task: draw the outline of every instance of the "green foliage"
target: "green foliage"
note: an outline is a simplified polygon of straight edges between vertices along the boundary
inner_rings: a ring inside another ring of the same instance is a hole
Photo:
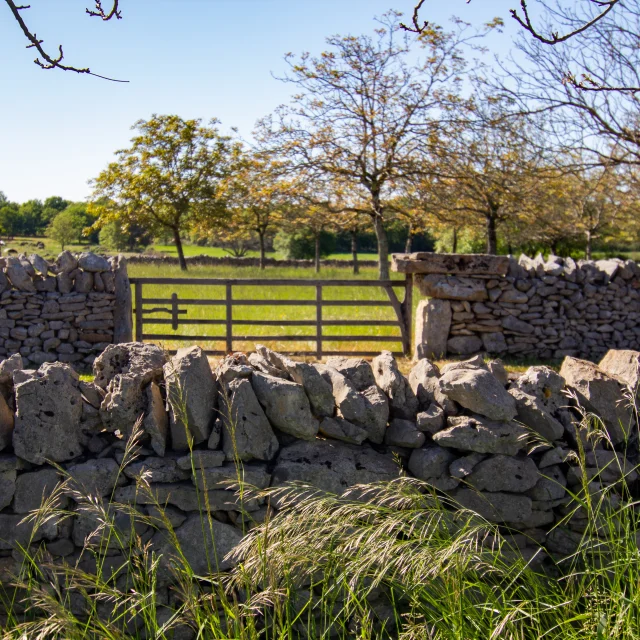
[[[139,225],[131,225],[125,229],[122,225],[114,221],[108,223],[101,228],[99,232],[99,241],[100,245],[114,251],[127,251],[132,252],[149,246],[154,238]]]
[[[47,235],[60,244],[62,252],[68,244],[79,241],[84,227],[84,218],[79,215],[77,211],[73,211],[69,208],[56,216],[50,225],[47,230]]]
[[[315,256],[315,239],[313,234],[307,230],[303,230],[290,233],[283,231],[278,232],[274,239],[274,249],[281,254],[287,259],[313,259]],[[335,235],[327,231],[320,231],[320,257],[326,257],[335,251]]]

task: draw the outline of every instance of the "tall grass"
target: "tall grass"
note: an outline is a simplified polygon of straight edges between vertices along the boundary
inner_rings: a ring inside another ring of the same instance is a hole
[[[204,574],[196,575],[188,560],[194,550],[184,549],[144,472],[138,479],[139,505],[116,503],[113,495],[102,501],[65,479],[28,519],[38,527],[54,521],[60,523],[81,513],[95,522],[80,553],[65,564],[51,561],[44,544],[32,542],[21,549],[22,564],[12,586],[5,589],[2,600],[8,613],[2,640],[165,638],[311,639],[320,638],[400,638],[404,640],[535,639],[630,639],[640,637],[640,554],[638,550],[638,506],[624,480],[636,472],[612,457],[599,472],[621,478],[615,487],[596,486],[599,477],[586,478],[588,449],[599,441],[608,448],[607,433],[593,416],[583,415],[583,425],[591,434],[584,444],[579,443],[574,462],[582,471],[583,483],[572,491],[572,501],[554,532],[574,540],[575,548],[555,555],[544,550],[522,552],[516,535],[453,503],[421,481],[403,476],[391,482],[353,487],[340,497],[301,484],[258,490],[245,485],[241,460],[236,456],[239,510],[247,500],[259,499],[278,508],[278,514],[257,525],[246,512],[246,536],[232,554],[237,565],[231,572],[219,573],[217,559],[210,557]],[[203,491],[200,515],[203,533],[215,546],[215,530]],[[121,469],[138,456],[140,432],[139,424],[127,445]],[[153,531],[163,531],[170,549],[161,558],[148,541]],[[73,512],[63,506],[68,494],[79,505]],[[232,405],[224,398],[228,420],[233,425]],[[153,510],[139,506],[149,502]]]

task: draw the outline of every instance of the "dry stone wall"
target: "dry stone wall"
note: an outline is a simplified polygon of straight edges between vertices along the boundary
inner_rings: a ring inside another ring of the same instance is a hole
[[[597,360],[609,349],[640,349],[640,268],[635,262],[619,260],[580,261],[552,256],[546,261],[539,255],[533,259],[523,256],[518,259],[493,256],[447,256],[425,253],[394,255],[394,270],[415,274],[418,290],[426,299],[419,303],[416,320],[416,357],[444,357],[448,355],[468,355],[483,352],[498,356],[536,357],[542,359],[560,359],[571,356]]]
[[[125,260],[121,257],[107,258],[91,253],[83,253],[77,256],[65,251],[59,255],[55,263],[51,264],[37,254],[12,256],[0,260],[0,356],[21,355],[26,364],[38,366],[47,362],[68,362],[80,369],[90,368],[95,358],[107,345],[117,341],[131,340],[131,309],[130,294]]]
[[[252,354],[237,353],[224,358],[213,372],[200,347],[185,348],[169,359],[161,349],[148,343],[110,344],[94,362],[94,382],[82,382],[67,363],[48,363],[29,371],[19,353],[0,363],[0,580],[8,581],[21,564],[20,545],[39,548],[57,563],[90,569],[92,557],[88,550],[105,543],[95,513],[87,506],[93,498],[109,501],[115,527],[122,527],[119,541],[131,535],[131,509],[140,516],[134,531],[162,557],[157,598],[171,582],[170,559],[175,553],[166,527],[171,526],[196,575],[205,575],[207,556],[217,553],[221,570],[232,568],[234,559],[227,555],[240,540],[243,531],[264,521],[276,508],[252,496],[242,502],[233,488],[240,461],[245,481],[260,488],[300,481],[339,495],[356,484],[390,480],[405,472],[425,481],[491,521],[508,528],[513,542],[542,562],[546,554],[568,554],[576,548],[587,523],[582,512],[571,506],[570,492],[580,492],[581,476],[576,453],[578,438],[585,444],[589,491],[616,504],[623,486],[631,486],[636,478],[634,415],[622,400],[627,389],[637,384],[640,368],[638,351],[610,351],[599,365],[567,356],[559,373],[541,365],[521,375],[508,375],[499,361],[485,362],[479,357],[441,367],[424,358],[404,377],[389,351],[370,361],[335,356],[323,364],[300,363],[261,346]],[[73,518],[48,520],[37,530],[24,519],[65,475],[68,479],[60,497]],[[601,415],[609,440],[590,440],[568,395],[569,390],[587,410]],[[112,538],[109,558],[114,567],[126,567],[126,560]],[[210,511],[215,548],[208,534],[204,539],[200,511]],[[164,506],[165,518],[158,517],[158,505]]]

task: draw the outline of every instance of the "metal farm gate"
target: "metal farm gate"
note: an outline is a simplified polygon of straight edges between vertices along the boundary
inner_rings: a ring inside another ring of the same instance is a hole
[[[332,280],[266,279],[131,278],[134,294],[135,339],[139,341],[209,343],[204,349],[209,355],[225,355],[238,349],[238,343],[302,342],[314,344],[316,349],[298,350],[280,349],[288,354],[321,357],[332,355],[378,355],[376,351],[360,351],[354,349],[355,343],[394,343],[398,348],[393,349],[395,354],[409,356],[411,351],[412,277],[409,273],[404,280]],[[354,330],[351,335],[334,334],[329,327],[373,327],[376,333],[367,335]],[[287,327],[311,330],[309,334],[276,331]],[[219,326],[223,331],[211,333],[193,326]],[[248,331],[245,327],[275,327],[263,335],[261,329]],[[263,316],[279,311],[281,317],[267,319]],[[340,349],[324,347],[325,343],[339,343]],[[395,289],[404,289],[404,295],[401,301],[396,294]],[[163,326],[170,327],[173,333],[167,333]],[[307,307],[307,313],[302,313],[301,307]],[[254,294],[244,293],[248,287]],[[371,308],[377,312],[366,313]]]

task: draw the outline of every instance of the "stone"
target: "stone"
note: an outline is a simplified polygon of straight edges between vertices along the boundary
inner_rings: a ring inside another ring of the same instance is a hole
[[[428,410],[417,414],[417,428],[421,431],[433,435],[443,429],[445,424],[445,415],[443,409],[434,403],[430,406]]]
[[[536,397],[543,406],[549,413],[553,414],[563,407],[567,406],[568,402],[567,398],[563,393],[565,386],[565,381],[559,374],[549,367],[545,366],[536,366],[528,368],[526,372],[510,385],[512,389],[517,388],[529,395]]]
[[[617,379],[632,390],[637,395],[639,391],[640,375],[640,351],[610,349],[601,360],[598,366],[603,371],[610,376]]]
[[[482,333],[482,343],[485,351],[492,354],[504,353],[508,347],[504,334],[500,332],[488,332],[486,333]]]
[[[510,389],[509,394],[513,396],[516,401],[517,415],[517,419],[523,424],[539,435],[548,442],[552,442],[561,438],[564,433],[564,426],[549,413],[541,402],[534,396],[525,393],[519,389]]]
[[[15,513],[24,514],[40,509],[43,502],[47,499],[58,484],[62,482],[59,472],[55,469],[51,468],[47,468],[32,472],[21,473],[15,481],[15,489],[13,509]],[[64,502],[60,506],[65,507]]]
[[[154,526],[160,529],[168,530],[169,526],[175,529],[182,525],[186,521],[187,517],[181,510],[168,505],[164,505],[159,508],[154,505],[147,505],[145,509]]]
[[[417,414],[419,403],[408,381],[400,372],[396,361],[391,352],[387,351],[383,352],[372,361],[372,368],[377,386],[388,396],[390,405],[390,412],[393,417],[414,420]]]
[[[331,367],[324,365],[313,365],[317,371],[330,386],[334,405],[337,409],[340,416],[344,419],[358,424],[365,420],[365,402],[363,397],[346,377]]]
[[[13,385],[13,376],[14,372],[23,370],[25,368],[23,358],[18,352],[5,359],[0,362],[0,385],[6,385],[8,384]]]
[[[86,293],[90,292],[93,288],[94,281],[93,274],[89,272],[79,271],[76,275],[74,279],[74,291],[78,293]]]
[[[467,488],[460,488],[453,495],[454,499],[464,507],[478,514],[489,521],[499,523],[520,524],[532,516],[532,502],[529,497],[519,494],[513,494],[501,492],[489,493]]]
[[[173,575],[172,565],[184,571],[185,563],[189,568],[189,572],[199,576],[206,576],[230,569],[236,563],[228,556],[242,539],[242,534],[238,529],[209,517],[204,519],[198,514],[188,516],[186,521],[171,534],[161,530],[156,533],[151,540],[151,548],[157,556],[161,556],[158,579],[161,585],[170,582]]]
[[[560,466],[556,465],[545,468],[540,473],[540,478],[534,487],[526,493],[533,501],[553,501],[562,499],[567,495],[566,490],[567,480]]]
[[[508,315],[502,319],[502,325],[504,329],[512,332],[527,335],[531,335],[536,331],[534,326],[511,315]]]
[[[3,395],[0,392],[0,451],[4,450],[12,444],[12,440],[14,428],[14,414],[8,405]]]
[[[56,519],[52,519],[41,525],[38,529],[34,531],[34,522],[30,520],[25,522],[24,514],[0,514],[0,550],[10,550],[18,547],[19,545],[25,548],[44,539],[52,540],[57,536],[58,528]]]
[[[14,463],[13,468],[0,470],[0,511],[10,505],[14,496],[16,487],[17,469],[16,471],[17,464]]]
[[[505,256],[496,256],[485,254],[446,254],[427,252],[415,252],[417,253],[392,254],[392,270],[402,273],[435,274],[463,274],[506,275],[509,268],[509,258]]]
[[[296,362],[287,358],[285,361],[285,368],[293,381],[303,386],[309,400],[313,412],[317,417],[332,416],[335,411],[335,405],[334,396],[331,383],[326,380],[312,365],[302,362]]]
[[[140,379],[140,385],[145,385],[152,380],[161,381],[163,377],[163,367],[167,360],[164,351],[156,345],[135,342],[131,343],[113,344],[107,346],[93,363],[94,382],[105,390],[112,379],[119,374],[128,374]]]
[[[190,479],[190,470],[185,470],[178,467],[176,458],[170,457],[166,457],[162,458],[154,457],[148,457],[143,459],[139,459],[127,465],[124,469],[124,474],[131,479],[136,479],[143,474],[147,482],[152,483],[174,483]]]
[[[56,260],[55,267],[55,272],[59,274],[60,273],[69,273],[75,270],[78,266],[78,262],[75,256],[71,252],[67,251],[63,251],[63,252],[59,254]]]
[[[429,408],[433,402],[444,409],[445,413],[453,415],[457,413],[458,409],[457,404],[452,400],[448,399],[446,395],[442,393],[439,383],[440,373],[438,367],[427,359],[421,359],[411,370],[408,380],[414,394],[418,398],[420,408]]]
[[[498,300],[499,303],[526,304],[528,301],[528,297],[525,292],[521,292],[515,289],[505,289]]]
[[[537,467],[531,458],[519,458],[503,455],[495,455],[477,464],[471,474],[467,476],[466,481],[470,486],[482,491],[498,492],[503,491],[514,493],[524,493],[533,488],[540,479]]]
[[[245,461],[253,459],[270,460],[276,455],[279,445],[278,441],[248,379],[237,379],[229,382],[230,401],[228,407],[223,407],[222,412],[223,416],[222,447],[227,460],[240,460]]]
[[[339,417],[332,418],[326,417],[320,422],[319,433],[327,437],[345,442],[359,445],[367,438],[368,434],[364,428],[353,424]]]
[[[47,276],[49,269],[49,265],[47,261],[39,255],[34,253],[28,257],[29,262],[33,265],[34,269],[38,272],[43,276]]]
[[[312,441],[317,435],[319,426],[318,420],[312,415],[310,403],[302,385],[256,372],[252,375],[251,382],[252,387],[272,426],[295,437]]]
[[[244,465],[240,467],[233,463],[227,463],[219,467],[210,467],[198,469],[192,479],[194,484],[198,489],[209,491],[217,489],[227,489],[231,486],[237,485],[240,479],[247,484],[262,489],[269,486],[271,476],[266,470],[266,466],[262,465]]]
[[[150,527],[140,518],[133,518],[131,513],[118,508],[113,504],[105,505],[106,518],[97,512],[89,505],[82,505],[76,512],[73,525],[72,539],[77,548],[87,546],[112,551],[120,550],[129,546],[135,536],[142,536]]]
[[[425,434],[418,429],[415,422],[402,419],[393,419],[385,433],[385,442],[387,445],[404,447],[416,449],[422,446],[426,439]]]
[[[102,278],[105,285],[105,290],[110,293],[115,293],[114,310],[114,328],[113,343],[130,343],[133,339],[133,309],[131,287],[127,271],[127,263],[125,257],[120,255],[109,259],[113,270],[114,271],[102,273]]]
[[[99,408],[106,394],[103,389],[94,383],[80,380],[78,384],[79,389],[81,392],[84,399],[95,408]]]
[[[78,260],[78,267],[84,271],[89,272],[97,272],[108,271],[112,268],[108,260],[103,256],[98,255],[91,252],[80,253]]]
[[[416,283],[422,296],[430,298],[450,300],[475,301],[484,301],[488,299],[488,296],[484,280],[471,278],[463,278],[452,276],[445,276],[432,274],[416,279]]]
[[[111,458],[101,458],[103,459],[89,460],[84,463],[73,465],[68,468],[67,472],[71,481],[70,485],[73,490],[77,491],[86,496],[107,496],[111,494],[120,480],[120,484],[124,483],[124,478],[120,476],[120,468],[116,461]]]
[[[408,469],[412,475],[419,479],[427,481],[433,478],[437,478],[448,473],[449,466],[455,458],[455,455],[447,449],[436,445],[433,445],[422,448],[414,449],[412,452],[408,462]]]
[[[541,458],[538,464],[539,469],[543,469],[554,465],[558,465],[566,461],[568,452],[560,447],[555,448],[545,452]]]
[[[147,411],[147,395],[143,389],[142,378],[133,375],[117,374],[110,382],[104,399],[101,405],[100,414],[104,425],[109,432],[119,431],[128,437],[132,434],[138,421],[142,421]]]
[[[515,400],[489,371],[481,369],[462,369],[447,371],[440,379],[440,389],[445,395],[470,411],[480,414],[497,421],[509,421],[517,415],[516,404]]]
[[[456,355],[469,355],[481,351],[483,347],[483,342],[478,336],[455,336],[448,339],[447,344],[447,349],[448,353]]]
[[[478,453],[473,453],[461,458],[458,458],[451,463],[449,467],[449,474],[453,477],[460,479],[465,478],[471,474],[477,464],[486,458],[486,455]]]
[[[615,378],[607,374],[591,362],[571,357],[566,357],[561,367],[560,374],[564,379],[567,386],[575,391],[578,401],[583,408],[599,417],[602,421],[613,443],[619,444],[625,441],[632,432],[634,421],[633,414],[624,395],[624,386]]]
[[[74,282],[69,273],[61,272],[56,275],[57,288],[59,292],[63,294],[67,294],[72,291]]]
[[[447,341],[452,320],[451,304],[449,300],[441,300],[433,298],[428,300],[421,300],[418,304],[415,314],[415,359],[429,358],[428,359],[445,357],[447,353]]]
[[[281,449],[277,461],[272,478],[272,486],[279,486],[286,483],[295,482],[307,483],[320,490],[340,495],[351,486],[358,484],[367,484],[390,480],[399,476],[401,470],[389,456],[378,453],[366,445],[359,446],[333,441],[319,441],[313,442],[297,442]]]
[[[36,290],[34,283],[24,267],[20,262],[15,262],[8,265],[6,269],[6,275],[12,285],[20,291],[35,292]]]
[[[487,453],[511,455],[515,455],[526,446],[527,430],[515,423],[494,422],[479,416],[449,418],[449,427],[433,435],[433,441],[442,446],[480,453]]]
[[[46,461],[63,462],[79,456],[83,450],[83,435],[80,428],[80,421],[82,413],[82,398],[78,385],[78,376],[70,366],[62,363],[46,363],[41,366],[35,377],[16,386],[16,411],[13,441],[14,451],[18,456],[35,464],[42,465]]]
[[[258,353],[253,353],[249,354],[248,359],[249,364],[256,369],[261,372],[275,377],[279,377],[287,380],[291,379],[288,373],[279,369],[271,364],[267,359]]]
[[[371,364],[362,358],[352,358],[340,356],[331,356],[326,361],[326,365],[336,370],[348,379],[359,392],[363,392],[375,384],[375,380]]]
[[[179,468],[185,470],[202,469],[222,466],[226,459],[225,453],[221,451],[194,450],[188,455],[183,456],[177,459],[177,464]]]
[[[582,534],[567,529],[563,527],[556,527],[548,534],[545,543],[545,547],[549,552],[558,554],[562,556],[567,556],[575,553],[583,542],[583,538]]]
[[[194,446],[209,439],[213,425],[217,401],[217,393],[216,384],[207,357],[199,346],[181,348],[164,366],[167,399],[171,412],[170,424],[172,447],[176,451],[189,449],[189,438]]]

